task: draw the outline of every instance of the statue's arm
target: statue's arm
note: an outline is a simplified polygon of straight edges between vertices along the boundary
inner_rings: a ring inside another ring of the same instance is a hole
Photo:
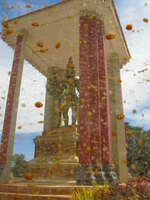
[[[79,91],[79,79],[76,79],[75,81],[75,85],[77,89],[78,93]]]

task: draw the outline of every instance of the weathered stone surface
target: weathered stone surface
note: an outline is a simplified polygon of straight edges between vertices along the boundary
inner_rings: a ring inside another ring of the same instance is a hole
[[[42,136],[36,137],[35,140],[35,159],[29,163],[27,171],[32,173],[34,179],[35,178],[42,178],[54,180],[57,179],[71,180],[75,180],[75,176],[77,165],[78,167],[78,159],[76,156],[76,144],[77,134],[75,128],[69,127],[62,127],[46,133]]]

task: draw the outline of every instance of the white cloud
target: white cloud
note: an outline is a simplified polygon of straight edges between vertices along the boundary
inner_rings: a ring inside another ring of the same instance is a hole
[[[27,132],[42,131],[43,127],[43,125],[36,122],[41,121],[44,119],[44,115],[42,116],[41,117],[40,113],[44,113],[44,106],[41,109],[35,108],[34,104],[36,101],[40,101],[44,104],[45,100],[45,89],[46,79],[36,70],[32,67],[29,63],[25,62],[24,65],[23,77],[21,86],[21,90],[19,106],[17,121],[17,126],[22,126],[21,132]],[[0,40],[0,53],[1,51],[0,58],[0,104],[1,108],[0,112],[2,115],[0,118],[0,131],[2,128],[6,102],[9,83],[9,79],[8,72],[11,69],[13,61],[13,52],[10,48],[6,46],[2,40]],[[27,106],[26,107],[22,107],[22,103],[23,103]],[[1,99],[5,96],[5,100]]]
[[[150,0],[145,1],[129,0],[121,0],[121,2],[118,10],[121,22],[124,32],[131,54],[132,58],[130,62],[125,66],[121,72],[122,81],[123,97],[125,102],[124,107],[126,118],[136,125],[142,125],[146,128],[148,128],[150,123],[150,103],[149,105],[150,94],[149,90],[150,86],[150,82],[146,82],[150,79],[150,22],[147,24],[141,20],[145,17],[150,20]],[[45,94],[45,79],[40,73],[33,69],[31,65],[25,62],[23,76],[18,116],[17,122],[17,126],[22,124],[22,132],[42,131],[42,125],[37,123],[37,121],[43,120],[43,116],[39,114],[44,112],[44,108],[38,109],[34,107],[34,102],[41,100],[44,104]],[[7,96],[8,84],[9,81],[8,72],[11,68],[13,60],[13,51],[8,47],[0,39],[0,104],[1,108],[0,112],[4,115],[5,101],[1,99],[1,96]],[[129,32],[124,29],[127,23],[132,23],[135,32]],[[133,109],[137,109],[137,114],[132,114]],[[2,119],[0,116],[0,130],[2,127]],[[147,68],[147,71],[139,73],[137,72]],[[23,103],[27,104],[25,108],[20,105]],[[144,6],[144,2],[148,2],[148,6]],[[144,118],[140,119],[144,112]]]
[[[126,118],[128,120],[134,125],[141,125],[146,128],[150,128],[149,123],[150,125],[150,118],[147,113],[141,121],[142,114],[146,107],[147,111],[150,115],[150,103],[149,105],[150,94],[149,90],[150,84],[149,79],[150,81],[150,36],[149,38],[150,32],[150,28],[149,23],[147,24],[143,22],[143,18],[147,17],[150,21],[150,11],[149,13],[150,5],[150,0],[145,1],[137,1],[135,0],[129,1],[124,0],[120,6],[118,11],[119,13],[121,22],[127,42],[132,58],[128,64],[121,70],[121,75],[123,83],[122,84],[123,94],[123,98],[125,102],[124,107]],[[128,23],[131,23],[133,26],[133,31],[127,31],[125,28]],[[133,109],[137,109],[137,114],[132,114]],[[148,70],[142,73],[140,72],[144,69]],[[147,6],[144,6],[145,2],[147,2]]]

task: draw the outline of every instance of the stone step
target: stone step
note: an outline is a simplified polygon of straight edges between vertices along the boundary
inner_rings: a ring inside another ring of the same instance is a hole
[[[36,194],[32,194],[16,193],[0,192],[0,200],[72,200],[72,195],[47,195],[41,194],[43,195]]]
[[[32,194],[38,194],[43,195],[41,194],[46,194],[51,195],[49,194],[57,195],[55,194],[64,195],[71,195],[73,192],[75,187],[71,186],[62,186],[56,185],[55,186],[40,184],[35,184],[29,183],[31,184],[23,183],[19,183],[17,184],[0,184],[0,192],[3,193],[15,193]]]

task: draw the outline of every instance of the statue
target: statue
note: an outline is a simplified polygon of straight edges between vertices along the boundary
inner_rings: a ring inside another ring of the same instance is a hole
[[[70,57],[69,60],[67,67],[66,73],[65,75],[65,79],[62,87],[63,89],[62,94],[60,96],[60,105],[62,109],[63,121],[64,119],[65,126],[68,126],[68,120],[69,122],[68,116],[68,112],[71,107],[72,111],[72,125],[75,125],[77,120],[77,114],[78,102],[79,86],[78,82],[79,82],[77,78],[76,79],[75,71],[73,63],[72,57]]]
[[[62,80],[60,80],[59,81],[57,72],[53,71],[54,72],[50,71],[50,78],[48,79],[47,90],[52,97],[53,97],[53,101],[58,102],[57,104],[58,110],[58,127],[62,126],[61,125],[61,119],[63,116],[63,119],[66,127],[67,126],[68,126],[69,119],[68,116],[68,112],[71,107],[72,111],[72,125],[75,125],[77,120],[77,112],[78,104],[79,84],[79,80],[76,78],[75,71],[72,59],[72,57],[70,57],[68,62],[66,71],[65,78]]]

